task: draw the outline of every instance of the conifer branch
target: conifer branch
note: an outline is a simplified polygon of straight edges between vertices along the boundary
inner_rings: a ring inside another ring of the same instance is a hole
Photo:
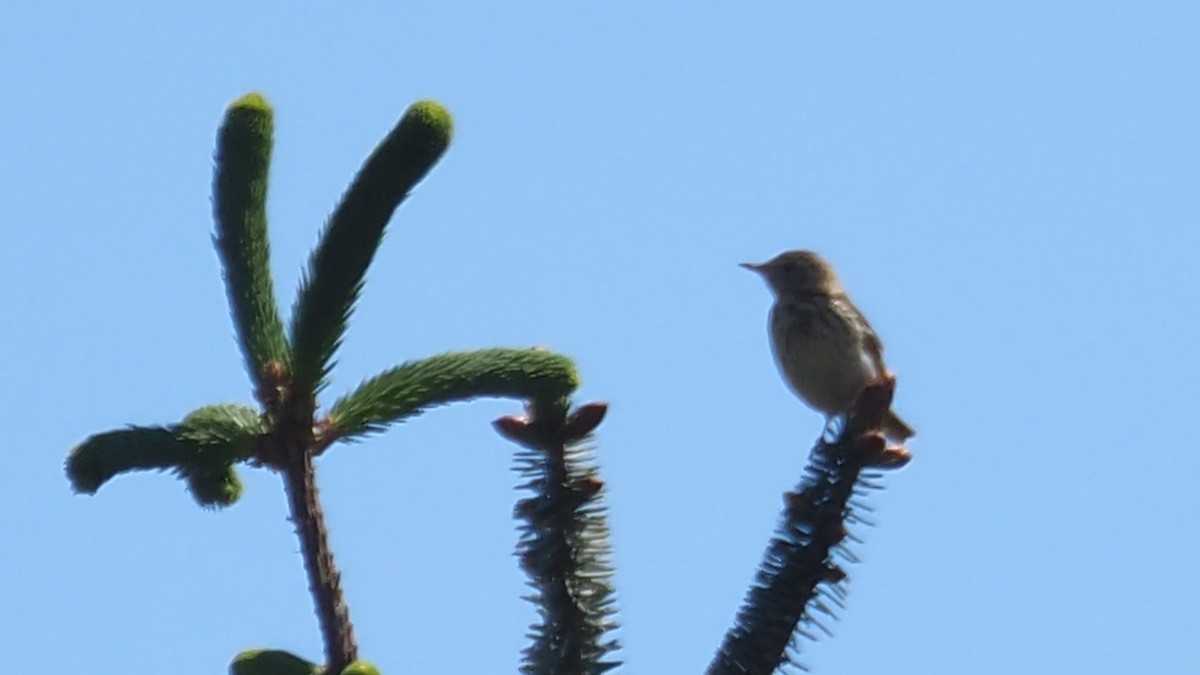
[[[525,480],[521,487],[534,493],[518,502],[514,513],[523,521],[517,554],[535,592],[529,599],[538,605],[540,620],[529,628],[533,643],[525,650],[520,672],[529,675],[552,675],[563,673],[598,675],[621,665],[612,655],[620,647],[611,634],[616,625],[606,517],[602,499],[603,484],[592,462],[588,439],[607,411],[605,404],[587,404],[568,416],[566,398],[538,400],[529,405],[527,417],[504,417],[493,423],[500,434],[522,446],[516,457],[518,470]]]
[[[190,491],[201,505],[211,507],[226,506],[236,501],[242,490],[232,464],[253,458],[259,437],[266,431],[265,425],[254,409],[236,405],[216,405],[203,407],[191,413],[179,424],[167,426],[133,427],[93,435],[72,450],[64,467],[76,492],[94,494],[105,482],[122,473],[143,470],[172,470],[186,480]]]
[[[323,387],[363,284],[366,272],[380,244],[387,224],[396,208],[439,159],[448,147],[453,132],[449,112],[433,101],[422,101],[411,106],[396,126],[365,162],[331,217],[310,260],[301,282],[293,312],[291,325],[293,382],[298,395],[318,393]]]
[[[289,350],[275,297],[269,265],[270,259],[266,209],[268,174],[273,142],[273,113],[267,101],[259,94],[247,94],[231,104],[218,135],[213,192],[215,231],[214,242],[222,262],[227,293],[237,334],[247,369],[256,388],[261,387],[264,370],[269,363],[276,362],[286,365],[290,360]]]
[[[252,649],[240,653],[232,660],[229,670],[229,675],[320,675],[321,667],[286,651],[263,649]]]
[[[282,472],[292,521],[300,542],[301,554],[315,605],[318,623],[325,649],[326,664],[325,673],[341,673],[346,666],[357,659],[358,646],[348,607],[341,586],[341,578],[335,562],[315,477],[311,435],[306,439],[301,435],[295,438],[278,438],[284,445],[282,451],[286,458]]]
[[[491,348],[474,351],[445,353],[400,365],[365,381],[331,407],[325,442],[358,437],[383,430],[389,425],[419,414],[432,407],[477,397],[510,397],[526,400],[563,398],[579,387],[579,378],[573,362],[566,357],[538,349]]]
[[[894,388],[894,379],[889,378],[864,390],[837,440],[827,443],[823,438],[815,445],[803,479],[796,489],[785,494],[785,507],[780,523],[764,557],[755,582],[706,675],[769,675],[786,664],[796,662],[792,653],[797,636],[813,637],[812,628],[830,633],[816,612],[831,618],[844,597],[847,574],[835,560],[835,552],[854,560],[842,543],[847,536],[847,523],[862,519],[855,514],[855,496],[878,487],[863,470],[900,468],[912,458],[902,446],[887,446],[882,430]]]
[[[65,469],[74,491],[93,495],[105,482],[122,473],[143,470],[168,470],[184,464],[192,458],[195,452],[194,446],[179,437],[176,428],[159,426],[146,427],[131,426],[127,428],[104,432],[90,436],[72,450],[66,462]]]

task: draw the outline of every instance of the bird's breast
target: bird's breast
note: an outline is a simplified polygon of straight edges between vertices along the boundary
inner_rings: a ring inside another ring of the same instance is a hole
[[[771,342],[778,366],[784,378],[796,394],[811,406],[827,414],[837,414],[847,410],[874,375],[873,368],[864,353],[862,331],[853,323],[847,321],[827,303],[807,302],[778,302],[772,311],[770,322]]]

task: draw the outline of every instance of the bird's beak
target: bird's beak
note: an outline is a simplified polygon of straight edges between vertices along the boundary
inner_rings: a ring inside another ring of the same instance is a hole
[[[739,266],[754,272],[757,273],[762,273],[763,264],[747,263],[740,263]]]

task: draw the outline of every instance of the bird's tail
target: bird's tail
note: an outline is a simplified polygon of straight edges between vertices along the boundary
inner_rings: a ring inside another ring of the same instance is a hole
[[[887,437],[901,443],[916,435],[916,431],[895,413],[889,410],[883,421],[884,432]]]

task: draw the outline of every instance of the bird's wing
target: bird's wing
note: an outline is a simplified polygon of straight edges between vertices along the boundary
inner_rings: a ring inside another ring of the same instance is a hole
[[[886,372],[883,357],[883,347],[882,342],[867,319],[848,297],[843,297],[839,303],[842,308],[858,326],[862,333],[862,343],[865,354],[875,367],[880,375]]]

